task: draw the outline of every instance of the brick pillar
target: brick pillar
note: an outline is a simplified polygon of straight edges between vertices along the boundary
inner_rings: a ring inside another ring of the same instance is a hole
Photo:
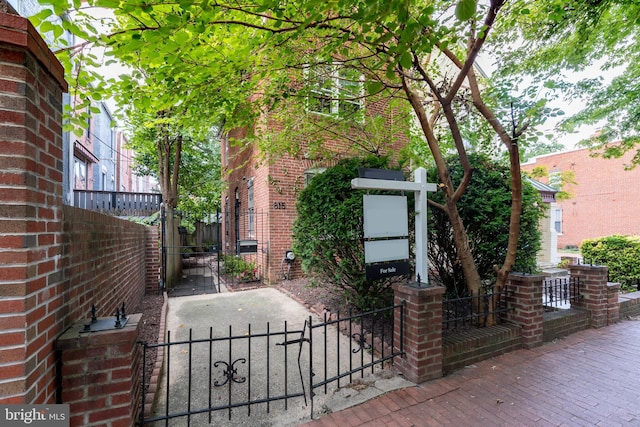
[[[415,383],[421,383],[428,380],[442,377],[443,362],[442,347],[442,297],[445,291],[444,287],[438,286],[423,288],[419,288],[409,285],[394,285],[394,296],[395,304],[405,303],[403,337],[402,345],[405,353],[403,357],[396,358],[394,363],[407,379]],[[398,352],[401,341],[400,330],[400,318],[396,317],[394,327],[394,342],[397,347],[393,350]]]
[[[105,331],[82,333],[83,322],[76,323],[57,340],[57,347],[61,354],[62,402],[70,405],[70,426],[85,426],[96,425],[113,427],[118,426],[133,426],[138,419],[141,395],[141,346],[137,344],[141,314],[129,315],[129,320],[124,328]]]
[[[619,297],[620,283],[608,283],[607,286],[607,325],[613,324],[618,322],[620,317],[620,310]]]
[[[159,236],[158,227],[146,227],[146,231],[145,235],[146,239],[146,253],[145,257],[146,267],[146,284],[145,289],[147,293],[159,293],[160,263],[160,259]]]
[[[14,15],[0,13],[0,384],[0,403],[47,403],[55,401],[55,339],[62,331],[62,325],[57,321],[64,309],[61,292],[61,279],[59,271],[62,251],[62,130],[61,126],[62,92],[67,90],[63,68],[27,19]]]
[[[513,273],[509,275],[507,286],[507,296],[508,320],[520,326],[522,333],[523,347],[529,349],[541,345],[543,341],[543,320],[544,310],[542,302],[543,276],[539,275],[527,275],[519,273]]]
[[[604,266],[578,265],[572,265],[569,267],[571,276],[580,278],[580,298],[572,304],[572,307],[587,309],[590,313],[590,326],[594,328],[599,328],[607,325],[609,316],[608,307],[609,302],[608,279],[608,267]]]

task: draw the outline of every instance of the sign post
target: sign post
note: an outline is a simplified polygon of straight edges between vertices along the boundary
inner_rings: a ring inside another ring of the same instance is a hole
[[[416,280],[428,285],[428,266],[427,251],[428,247],[427,238],[427,192],[435,192],[437,188],[436,184],[428,183],[426,177],[426,169],[420,167],[414,171],[414,182],[381,179],[363,178],[354,178],[351,182],[352,188],[357,189],[402,191],[411,192],[416,193],[415,202],[415,236],[416,258]]]

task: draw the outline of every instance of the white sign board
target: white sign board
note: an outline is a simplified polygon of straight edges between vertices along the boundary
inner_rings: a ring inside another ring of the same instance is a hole
[[[365,263],[385,262],[387,261],[404,260],[409,259],[409,246],[408,239],[396,239],[392,240],[364,241],[365,255]]]
[[[427,192],[432,192],[437,190],[436,184],[428,183],[426,179],[426,169],[420,167],[414,171],[414,182],[379,179],[363,178],[355,178],[351,180],[352,188],[356,189],[379,190],[410,191],[416,193],[415,202],[415,244],[416,258],[415,260],[416,280],[421,283],[428,284],[427,241]]]
[[[407,200],[407,196],[385,195],[363,195],[364,233],[364,238],[403,237],[408,236],[408,221]]]

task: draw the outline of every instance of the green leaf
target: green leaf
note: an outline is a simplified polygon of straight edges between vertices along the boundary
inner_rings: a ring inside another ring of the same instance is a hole
[[[384,86],[381,82],[377,81],[368,81],[364,84],[368,94],[372,95],[377,93],[381,91],[382,90]]]
[[[412,67],[413,63],[413,58],[411,53],[409,52],[405,52],[401,55],[400,60],[400,64],[403,68],[408,69]]]
[[[477,2],[476,0],[460,0],[456,6],[455,13],[457,19],[461,21],[466,21],[470,19],[474,16],[476,12]]]

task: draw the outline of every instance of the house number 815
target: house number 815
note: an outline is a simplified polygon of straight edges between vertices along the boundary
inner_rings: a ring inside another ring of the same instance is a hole
[[[274,202],[273,205],[273,209],[276,210],[283,210],[286,208],[285,203],[286,202]]]

